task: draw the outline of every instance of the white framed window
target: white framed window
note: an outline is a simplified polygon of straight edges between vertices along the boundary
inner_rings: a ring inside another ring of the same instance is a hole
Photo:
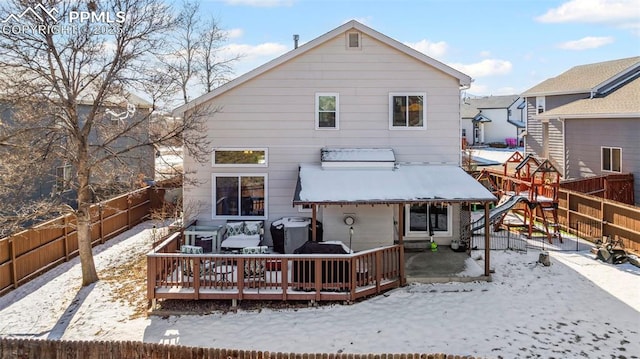
[[[389,93],[389,129],[426,129],[426,93]]]
[[[347,49],[361,49],[361,32],[357,32],[353,31],[355,32],[347,32],[346,35],[346,45]]]
[[[339,129],[339,93],[316,93],[315,108],[315,119],[316,129]]]
[[[312,206],[310,205],[299,205],[297,206],[298,212],[303,213],[311,213],[312,211]]]
[[[539,114],[540,114],[546,111],[546,104],[545,97],[543,96],[537,96],[536,99],[536,113]]]
[[[601,149],[601,164],[602,171],[611,172],[622,172],[621,164],[622,162],[622,148],[616,147],[604,147],[604,145]]]
[[[61,166],[57,167],[56,166],[55,185],[54,191],[57,193],[62,193],[71,190],[71,186],[72,166],[68,165]]]
[[[215,148],[212,155],[212,165],[216,167],[268,167],[268,148]]]
[[[266,219],[267,215],[267,174],[251,174],[213,174],[212,182],[213,190],[213,204],[212,215],[214,219],[222,219],[249,218]]]
[[[442,236],[452,236],[452,223],[451,206],[446,204],[422,203],[424,204],[409,204],[405,206],[405,221],[406,235],[409,237]]]

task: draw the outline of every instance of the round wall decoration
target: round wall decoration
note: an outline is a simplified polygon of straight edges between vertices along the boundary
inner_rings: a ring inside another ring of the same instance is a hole
[[[345,216],[343,220],[346,225],[352,225],[356,222],[355,221],[354,217],[350,216]]]

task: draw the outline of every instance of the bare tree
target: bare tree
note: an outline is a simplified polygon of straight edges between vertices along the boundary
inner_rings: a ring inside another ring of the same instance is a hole
[[[215,18],[211,18],[205,28],[201,37],[202,45],[199,55],[200,59],[199,62],[202,66],[201,75],[201,81],[204,86],[205,93],[211,92],[214,88],[223,84],[229,80],[229,77],[232,73],[232,65],[240,59],[242,55],[236,54],[226,58],[219,56],[222,46],[226,43],[227,39],[226,32],[220,29],[218,22]]]
[[[174,88],[172,84],[157,80],[165,71],[158,59],[157,49],[162,49],[167,34],[173,31],[176,23],[167,5],[160,0],[111,0],[95,1],[53,0],[42,3],[36,0],[8,0],[0,5],[3,14],[12,14],[4,20],[11,30],[0,32],[0,86],[7,115],[2,124],[0,134],[0,156],[11,154],[26,168],[41,168],[42,164],[52,160],[74,170],[72,175],[63,177],[61,186],[74,188],[76,204],[77,227],[83,286],[98,280],[92,253],[89,206],[95,201],[96,178],[117,177],[124,164],[143,159],[145,148],[183,137],[184,149],[204,160],[208,147],[202,129],[202,118],[195,109],[190,115],[163,132],[162,136],[151,138],[148,134],[149,118]],[[20,167],[7,164],[3,158],[1,167],[13,171],[13,177],[7,175],[8,180],[19,178]],[[134,95],[135,91],[144,91],[149,98],[144,100]]]

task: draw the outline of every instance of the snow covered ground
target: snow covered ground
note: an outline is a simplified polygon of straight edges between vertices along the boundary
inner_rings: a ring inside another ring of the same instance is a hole
[[[146,302],[144,288],[144,254],[149,250],[154,236],[153,222],[146,222],[95,249],[96,261],[102,280],[92,286],[80,288],[80,269],[77,257],[0,298],[0,336],[81,340],[131,340],[224,348],[263,350],[274,352],[381,353],[440,353],[509,358],[541,357],[548,358],[639,358],[640,351],[640,269],[629,264],[611,265],[596,261],[589,252],[551,252],[551,267],[536,264],[539,252],[530,249],[527,253],[504,251],[492,251],[493,282],[434,284],[412,284],[351,305],[336,304],[313,307],[244,310],[190,315],[146,316],[144,312]],[[478,258],[483,253],[474,251],[472,258]]]

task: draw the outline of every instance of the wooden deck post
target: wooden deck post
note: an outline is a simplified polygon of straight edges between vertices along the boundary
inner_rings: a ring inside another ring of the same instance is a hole
[[[400,285],[402,286],[406,285],[407,280],[406,277],[405,266],[404,243],[404,204],[400,203],[398,206],[398,244],[400,245],[399,256],[399,265]]]
[[[485,224],[484,222],[485,240],[485,260],[484,275],[489,277],[490,273],[490,220],[489,215],[490,217],[490,212],[489,208],[490,202],[484,202],[484,218]]]
[[[147,261],[147,299],[153,302],[156,300],[155,295],[155,289],[157,274],[156,275],[157,266],[156,261],[156,257],[147,255],[146,259]]]

